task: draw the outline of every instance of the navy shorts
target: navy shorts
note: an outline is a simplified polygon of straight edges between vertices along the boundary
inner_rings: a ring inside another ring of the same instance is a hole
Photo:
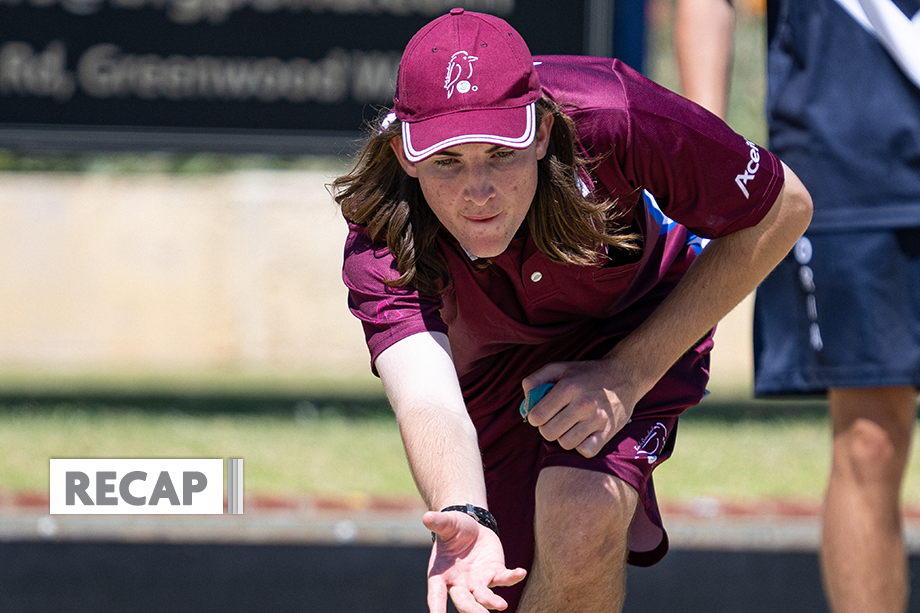
[[[908,229],[825,234],[811,233],[800,239],[792,251],[766,279],[756,293],[754,324],[755,396],[822,393],[831,387],[920,386],[920,229]]]

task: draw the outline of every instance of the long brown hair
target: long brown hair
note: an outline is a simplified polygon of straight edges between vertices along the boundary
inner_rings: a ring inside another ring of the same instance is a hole
[[[394,257],[400,276],[388,283],[392,286],[409,286],[427,294],[438,294],[450,285],[450,272],[436,245],[437,234],[443,227],[426,202],[418,180],[406,175],[390,147],[390,141],[401,135],[401,123],[396,119],[383,128],[384,119],[382,115],[372,127],[373,132],[360,153],[352,171],[335,179],[331,185],[333,195],[348,220],[365,226],[372,240],[385,243]],[[626,233],[617,221],[622,216],[614,201],[596,202],[582,193],[577,178],[590,162],[579,156],[575,147],[575,124],[555,103],[543,98],[537,102],[537,124],[548,113],[554,114],[554,120],[547,154],[538,163],[538,183],[535,196],[526,218],[532,235],[539,250],[553,262],[586,266],[597,264],[601,245],[630,250],[638,249],[635,235]]]

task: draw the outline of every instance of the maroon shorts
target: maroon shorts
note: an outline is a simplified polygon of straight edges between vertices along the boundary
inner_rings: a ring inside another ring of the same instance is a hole
[[[640,501],[630,529],[628,563],[638,566],[649,566],[661,560],[668,551],[668,541],[659,510],[652,480],[652,471],[672,454],[675,442],[678,416],[686,409],[697,404],[703,396],[708,378],[708,355],[690,351],[669,372],[638,404],[629,423],[593,458],[586,458],[576,451],[567,451],[555,443],[544,440],[537,429],[521,420],[499,436],[489,432],[489,444],[482,449],[490,509],[497,519],[508,567],[531,569],[534,552],[534,515],[536,483],[541,469],[551,466],[573,467],[614,475],[638,491]],[[509,601],[509,611],[514,611],[524,586],[519,584],[511,588],[496,588],[497,592]]]

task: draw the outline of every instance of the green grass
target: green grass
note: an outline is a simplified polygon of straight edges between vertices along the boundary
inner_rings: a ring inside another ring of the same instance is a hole
[[[802,499],[818,499],[822,494],[828,477],[830,454],[830,437],[826,419],[813,418],[767,422],[749,421],[716,423],[711,421],[699,421],[688,417],[679,425],[676,450],[671,459],[655,471],[656,488],[662,498],[684,500],[701,497],[737,500],[773,498]]]
[[[186,413],[175,410],[152,411],[133,408],[95,408],[65,403],[50,409],[31,404],[4,408],[0,414],[0,490],[48,490],[49,458],[184,458],[245,458],[246,491],[270,494],[409,495],[415,491],[403,454],[401,442],[394,418],[385,414],[349,418],[330,410],[321,411],[306,403],[287,413]]]
[[[705,497],[740,501],[775,498],[821,501],[830,471],[831,449],[831,433],[824,400],[758,400],[724,395],[720,398],[710,397],[684,414],[679,423],[676,449],[672,458],[655,471],[656,490],[663,499],[682,500]],[[915,444],[910,455],[903,490],[903,501],[913,505],[920,504],[920,448]],[[920,441],[920,422],[914,425],[914,441]]]
[[[207,407],[193,412],[165,409],[60,404],[55,406],[28,404],[0,407],[0,490],[47,491],[49,458],[112,457],[244,457],[247,494],[417,497],[406,463],[395,420],[380,400],[369,409],[367,404],[349,405],[347,400],[319,406],[304,401],[285,408],[272,407],[268,412],[217,412]],[[691,409],[680,422],[675,456],[656,470],[656,487],[662,499],[678,501],[702,497],[736,500],[779,498],[820,501],[829,469],[830,437],[822,403],[771,403],[738,399]],[[904,499],[909,503],[920,504],[920,452],[915,448],[910,461]]]

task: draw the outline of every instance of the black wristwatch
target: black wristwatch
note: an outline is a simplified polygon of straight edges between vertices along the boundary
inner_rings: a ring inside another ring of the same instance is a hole
[[[498,536],[499,532],[496,519],[489,511],[483,508],[470,504],[465,505],[449,506],[441,510],[441,512],[456,511],[463,512],[474,518],[480,524],[490,529]],[[432,531],[432,542],[436,541],[436,534]]]

